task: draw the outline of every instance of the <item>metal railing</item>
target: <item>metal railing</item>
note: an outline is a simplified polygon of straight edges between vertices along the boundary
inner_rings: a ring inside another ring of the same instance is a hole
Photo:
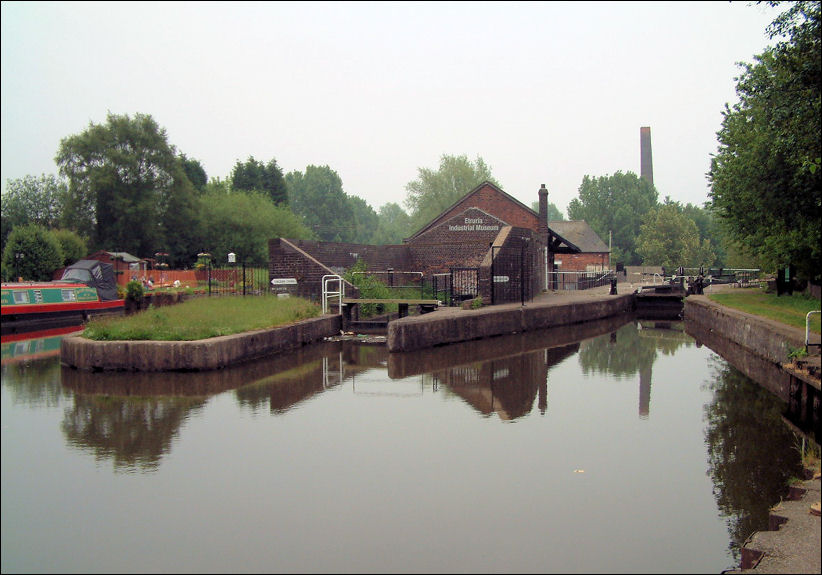
[[[587,272],[575,271],[561,272],[557,271],[549,274],[551,277],[552,289],[560,291],[567,291],[582,290],[610,285],[611,279],[615,277],[612,270],[596,272]]]

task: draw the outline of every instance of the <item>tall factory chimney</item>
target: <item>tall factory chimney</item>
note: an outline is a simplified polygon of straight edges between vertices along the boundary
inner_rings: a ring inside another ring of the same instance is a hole
[[[653,186],[653,167],[651,142],[650,127],[640,127],[640,134],[641,160],[641,177],[647,180]]]

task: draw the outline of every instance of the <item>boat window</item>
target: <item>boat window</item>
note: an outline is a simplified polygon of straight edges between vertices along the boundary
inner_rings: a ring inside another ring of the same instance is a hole
[[[62,301],[76,301],[76,295],[74,290],[67,289],[63,289],[62,291],[61,289],[62,297]]]
[[[29,302],[29,296],[28,292],[15,291],[13,294],[14,298],[14,303],[19,304],[25,304]]]
[[[65,270],[61,279],[66,280],[75,281],[85,283],[91,283],[91,275],[89,271],[84,269],[72,268]]]

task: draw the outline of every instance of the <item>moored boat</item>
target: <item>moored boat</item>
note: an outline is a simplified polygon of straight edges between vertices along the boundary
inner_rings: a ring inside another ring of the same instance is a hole
[[[98,260],[80,260],[65,269],[61,279],[48,282],[23,282],[1,283],[0,314],[2,318],[1,331],[3,335],[80,324],[99,314],[124,314],[125,300],[118,297],[113,267],[109,264]]]

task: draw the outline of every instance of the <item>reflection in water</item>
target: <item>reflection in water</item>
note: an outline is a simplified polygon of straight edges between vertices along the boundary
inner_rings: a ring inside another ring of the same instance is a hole
[[[29,360],[2,365],[1,371],[3,383],[11,393],[14,402],[28,405],[42,407],[59,405],[61,400],[68,398],[71,394],[60,385],[60,365],[57,358],[43,360]]]
[[[178,436],[181,424],[189,418],[192,413],[201,410],[206,400],[192,397],[131,397],[76,394],[73,406],[65,411],[62,429],[70,445],[93,452],[97,460],[112,459],[116,471],[152,471],[157,469],[163,455],[169,451],[173,439]]]
[[[679,347],[692,345],[693,340],[684,333],[681,322],[667,322],[637,321],[611,333],[609,338],[595,338],[586,342],[580,350],[579,361],[584,373],[603,373],[622,379],[634,376],[638,373],[640,378],[638,411],[641,419],[647,419],[649,415],[653,364],[659,350],[665,355],[673,355]]]
[[[705,434],[708,451],[709,472],[714,484],[714,494],[720,510],[728,521],[731,540],[729,547],[738,563],[739,548],[753,531],[768,529],[769,509],[786,494],[788,479],[800,476],[801,463],[798,451],[785,446],[794,445],[794,436],[782,420],[784,405],[770,392],[748,378],[734,367],[714,356],[714,379],[708,384],[713,393],[713,401],[705,407],[707,426]]]
[[[609,567],[646,573],[690,567],[672,558],[678,544],[701,546],[684,561],[711,555],[704,570],[716,572],[752,531],[767,525],[767,515],[799,463],[792,436],[781,423],[782,403],[719,359],[707,367],[708,350],[697,349],[678,323],[640,322],[625,317],[541,332],[513,335],[405,354],[388,353],[386,346],[335,340],[214,372],[152,374],[87,372],[61,368],[56,358],[3,365],[4,499],[21,502],[17,507],[4,504],[4,522],[15,524],[14,543],[4,543],[4,572],[34,570],[49,551],[56,565],[67,560],[56,549],[81,549],[72,559],[89,570],[134,570],[144,549],[156,545],[156,559],[147,570],[299,570],[300,565],[319,571],[339,566],[361,571],[382,569],[378,548],[421,570],[565,570],[607,571]],[[52,486],[72,483],[119,499],[90,498],[79,517],[75,504]],[[655,419],[636,422],[633,381],[639,379],[640,420],[650,412],[651,374],[667,379],[655,388]],[[207,448],[217,466],[181,455],[173,465],[160,465],[175,448],[186,454]],[[502,507],[517,509],[506,538],[498,537]],[[140,483],[149,490],[133,496],[135,483],[120,476],[124,472],[143,473]],[[113,474],[87,464],[92,457],[112,464]],[[575,540],[599,541],[576,556]],[[688,381],[691,367],[707,385]],[[200,521],[189,521],[194,500]],[[74,517],[70,528],[54,518]],[[233,554],[219,544],[231,538]],[[579,384],[590,373],[604,376]],[[336,547],[315,543],[335,540]],[[52,457],[64,450],[74,456]],[[621,530],[608,522],[616,516]],[[436,531],[447,526],[448,538]]]

